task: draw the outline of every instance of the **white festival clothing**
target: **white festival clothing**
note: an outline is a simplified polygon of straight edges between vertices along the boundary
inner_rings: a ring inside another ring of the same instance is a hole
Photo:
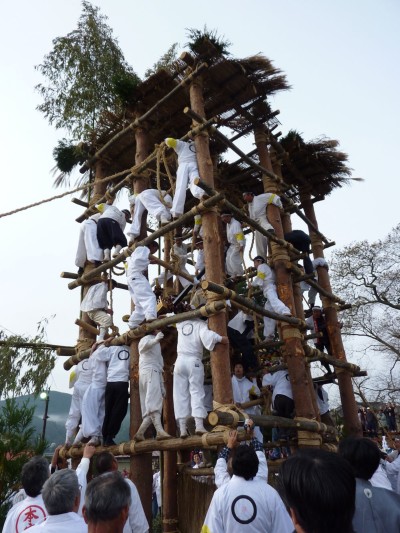
[[[373,486],[386,489],[392,491],[393,489],[392,485],[390,481],[386,472],[386,463],[383,467],[382,464],[379,464],[378,467],[369,481],[371,484]]]
[[[82,268],[85,266],[85,262],[88,261],[93,263],[97,261],[103,261],[104,257],[103,251],[100,247],[97,238],[97,221],[100,217],[102,213],[97,213],[81,223],[77,250],[75,264],[77,267]]]
[[[216,344],[222,340],[222,336],[208,329],[207,323],[200,319],[193,319],[184,321],[177,324],[178,337],[177,350],[177,357],[174,369],[173,396],[175,416],[177,420],[187,418],[190,414],[194,417],[205,418],[207,412],[204,406],[204,369],[202,361],[203,353],[203,348],[213,350]]]
[[[116,221],[119,225],[122,231],[124,231],[126,224],[126,218],[125,213],[124,213],[114,205],[104,204],[104,211],[99,218],[100,219],[108,218]]]
[[[247,314],[242,311],[238,311],[236,315],[228,322],[228,327],[229,327],[237,331],[242,334],[243,334],[247,326],[246,321],[254,321],[254,320],[252,316]]]
[[[102,282],[94,285],[90,286],[86,294],[81,303],[80,310],[84,312],[95,310],[104,310],[108,308],[107,294],[108,290],[108,283]]]
[[[163,398],[165,395],[162,372],[163,372],[163,361],[160,343],[161,339],[154,335],[147,335],[140,340],[138,347],[139,355],[139,389],[142,417],[149,416],[154,413],[161,413]]]
[[[283,395],[289,398],[293,399],[293,395],[292,388],[289,375],[286,370],[282,370],[269,374],[265,374],[262,381],[262,386],[273,386],[272,402],[273,404],[276,395]]]
[[[141,246],[136,248],[128,260],[127,279],[129,291],[135,308],[130,317],[128,324],[131,329],[135,327],[145,320],[150,320],[157,317],[156,304],[156,298],[152,290],[149,282],[142,272],[147,269],[150,262],[149,258],[150,250],[147,246]]]
[[[88,527],[83,518],[74,512],[70,512],[57,515],[48,515],[47,519],[39,525],[30,528],[30,533],[87,533]]]
[[[247,481],[243,478],[233,475],[231,479],[220,487],[214,494],[203,525],[202,533],[259,533],[263,531],[270,533],[293,533],[293,524],[277,491],[263,481],[256,478]]]
[[[107,364],[107,382],[125,382],[129,381],[130,359],[130,351],[129,346],[123,345],[113,346],[108,347],[102,346],[98,348],[98,352],[97,359]]]
[[[179,246],[175,243],[173,246],[173,254],[177,256],[178,260],[178,269],[186,274],[191,275],[187,269],[186,266],[188,256],[187,247],[186,243],[181,245],[183,246]],[[158,276],[153,280],[162,286],[166,280],[167,281],[173,277],[173,274],[169,271],[164,271]],[[177,276],[183,288],[190,284],[191,282],[181,276]]]
[[[92,381],[84,395],[82,403],[82,421],[80,430],[86,438],[93,436],[102,436],[101,428],[104,420],[105,410],[105,405],[104,401],[107,378],[107,366],[105,362],[99,360],[98,355],[107,347],[101,346],[95,350],[89,358],[90,366],[92,370]]]
[[[231,218],[230,222],[226,224],[227,241],[230,244],[226,254],[226,273],[231,276],[240,276],[244,274],[242,253],[245,245],[245,241],[243,231],[240,222],[233,218]]]
[[[201,270],[205,268],[204,249],[201,249],[197,250],[197,256],[196,260],[195,267],[196,272],[200,272]]]
[[[388,461],[386,464],[386,472],[394,492],[395,492],[400,495],[400,454],[397,459],[390,463]]]
[[[24,500],[14,505],[8,512],[3,528],[2,533],[21,533],[27,529],[39,524],[46,519],[47,513],[41,493],[38,496],[34,497],[27,496]]]
[[[83,399],[85,393],[91,382],[92,376],[92,369],[88,361],[86,359],[77,364],[75,371],[76,375],[76,380],[73,386],[74,390],[72,395],[70,409],[65,424],[67,435],[71,437],[76,428],[78,427],[81,416]]]
[[[249,216],[259,224],[267,231],[273,229],[273,227],[267,219],[266,210],[268,204],[272,204],[282,208],[280,197],[275,194],[269,193],[266,193],[254,196],[252,202],[248,203]],[[268,238],[258,231],[255,231],[255,239],[257,255],[260,255],[266,258],[268,254]]]
[[[129,478],[125,478],[125,482],[129,485],[131,492],[131,503],[129,508],[129,512],[128,519],[125,524],[123,531],[123,533],[146,533],[149,531],[149,527],[141,502],[137,489],[133,482]]]
[[[261,393],[258,387],[256,382],[250,381],[247,377],[239,378],[233,375],[231,379],[232,383],[233,398],[234,402],[242,404],[251,400],[250,394],[255,395],[259,397]],[[256,405],[251,407],[245,408],[244,411],[251,416],[252,415],[261,415],[261,407]],[[259,427],[255,426],[253,429],[255,438],[256,437],[262,444],[263,440],[263,436]]]
[[[203,190],[194,184],[194,180],[199,177],[195,145],[193,142],[187,142],[176,140],[176,145],[174,149],[178,156],[178,165],[175,190],[171,212],[172,216],[176,217],[182,215],[184,211],[184,207],[186,196],[186,190],[188,185],[193,196],[199,199],[201,199],[204,194]]]
[[[157,503],[158,507],[162,507],[161,488],[161,479],[160,472],[158,471],[153,474],[153,479],[152,492],[156,494]]]
[[[134,195],[129,198],[130,203],[134,205],[134,214],[132,224],[127,234],[132,238],[136,238],[140,233],[143,213],[147,210],[149,215],[155,217],[160,222],[161,218],[167,220],[171,220],[171,215],[170,208],[172,204],[172,197],[163,190],[158,192],[158,189],[147,189],[134,196]],[[160,200],[163,198],[164,203]]]
[[[322,386],[321,385],[320,389],[323,399],[321,399],[316,388],[315,391],[317,401],[317,405],[319,409],[320,414],[322,415],[330,411],[329,403],[329,399],[328,394]]]

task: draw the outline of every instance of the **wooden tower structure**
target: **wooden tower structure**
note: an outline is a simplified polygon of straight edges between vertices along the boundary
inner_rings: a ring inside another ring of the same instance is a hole
[[[321,423],[314,395],[310,366],[316,361],[328,361],[335,369],[332,379],[338,380],[347,434],[361,435],[351,380],[361,370],[346,360],[337,315],[346,303],[332,293],[328,269],[318,267],[318,283],[305,276],[296,263],[303,255],[284,239],[284,233],[292,230],[292,214],[300,217],[308,227],[314,258],[323,258],[325,248],[334,245],[319,229],[313,205],[349,179],[345,155],[338,151],[336,142],[306,143],[294,131],[279,142],[277,111],[271,109],[270,96],[289,87],[285,75],[261,54],[241,60],[222,56],[209,41],[204,40],[195,53],[184,53],[172,70],[160,70],[137,86],[123,117],[108,116],[93,143],[91,154],[81,171],[90,169],[94,177],[92,199],[78,219],[80,223],[95,212],[94,205],[113,197],[124,187],[137,194],[147,188],[173,189],[176,166],[175,155],[162,144],[165,137],[194,140],[204,196],[199,202],[187,193],[184,215],[153,231],[144,217],[139,238],[116,258],[97,267],[88,262],[81,276],[65,273],[64,277],[76,278],[69,283],[69,289],[81,288],[83,295],[89,285],[104,272],[117,269],[137,245],[164,238],[164,259],[156,260],[174,274],[177,268],[170,255],[172,234],[190,233],[194,215],[202,214],[205,261],[205,275],[201,285],[207,303],[199,309],[179,315],[160,319],[120,335],[112,343],[128,343],[131,349],[130,408],[131,422],[130,435],[131,439],[141,423],[138,381],[138,339],[146,332],[184,319],[188,316],[208,316],[210,328],[224,336],[227,330],[227,299],[237,308],[248,310],[261,320],[264,315],[277,319],[279,341],[274,343],[257,342],[256,348],[262,358],[267,357],[265,350],[271,346],[282,354],[284,368],[288,369],[294,397],[296,416],[293,421],[265,415],[257,422],[265,426],[285,425],[296,429],[298,446],[322,446],[326,435],[333,437],[335,432]],[[256,230],[269,237],[269,259],[275,270],[279,297],[292,312],[290,317],[269,312],[238,290],[238,285],[228,284],[224,269],[224,233],[218,214],[224,209],[230,210],[250,234]],[[206,433],[203,437],[175,438],[163,441],[151,439],[138,443],[131,441],[109,448],[113,454],[131,454],[131,478],[136,484],[146,512],[150,514],[151,496],[151,451],[161,450],[163,454],[163,532],[177,531],[182,509],[178,512],[177,483],[178,453],[196,447],[214,447],[226,441],[226,431]],[[305,279],[318,290],[324,308],[333,355],[328,356],[307,345],[303,310],[299,282]],[[231,356],[229,345],[218,344],[209,357],[215,406],[230,406],[233,402],[230,374]],[[267,206],[267,215],[276,233],[270,235],[243,210],[242,193],[248,191],[274,193],[282,198],[283,210],[272,204]],[[176,334],[172,329],[162,342],[167,395],[164,407],[164,425],[169,434],[176,435],[172,398],[172,375],[170,370],[176,356]],[[87,356],[95,338],[96,330],[85,312],[78,322],[80,330],[75,353],[65,363],[66,370]],[[217,407],[210,418],[211,422],[235,427],[238,417]],[[245,137],[251,137],[254,149],[247,153],[241,146]],[[73,457],[79,456],[81,450],[73,448],[66,453]],[[225,156],[227,150],[239,157],[233,162]],[[127,289],[123,283],[118,283],[117,290]],[[72,355],[60,349],[60,355]]]

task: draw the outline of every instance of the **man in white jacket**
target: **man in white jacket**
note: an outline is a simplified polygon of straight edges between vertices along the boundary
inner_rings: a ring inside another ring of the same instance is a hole
[[[226,274],[233,277],[242,276],[244,272],[243,265],[243,256],[245,244],[245,240],[242,227],[239,221],[232,217],[232,214],[228,212],[223,212],[221,215],[222,222],[226,224],[226,229],[227,239],[229,246],[226,255]]]
[[[194,180],[199,177],[195,145],[192,141],[186,142],[171,138],[166,138],[165,142],[167,146],[174,149],[178,156],[178,167],[177,171],[175,192],[171,209],[171,213],[173,217],[178,217],[184,213],[184,207],[186,196],[186,190],[188,185],[193,196],[199,199],[201,199],[204,194],[203,190],[194,184]]]
[[[162,405],[165,392],[163,381],[163,361],[160,343],[164,336],[162,332],[155,331],[141,338],[138,346],[139,354],[139,388],[142,418],[142,423],[133,439],[136,441],[141,441],[145,439],[144,433],[152,422],[157,432],[157,440],[168,438],[171,436],[163,430],[161,421]]]
[[[177,350],[177,357],[174,369],[173,397],[175,416],[178,421],[181,437],[187,437],[187,418],[191,415],[195,418],[196,434],[200,435],[206,432],[204,422],[207,412],[204,406],[204,369],[202,361],[204,348],[211,351],[217,343],[228,344],[228,338],[220,335],[209,329],[206,322],[199,318],[181,322],[177,324],[178,337]]]
[[[248,205],[250,219],[251,218],[260,225],[268,232],[274,233],[274,229],[267,217],[267,206],[272,204],[282,209],[282,204],[279,196],[273,193],[265,193],[258,195],[256,195],[251,191],[243,193],[243,199]],[[267,258],[268,252],[268,240],[266,236],[257,231],[255,233],[255,238],[257,254]]]
[[[111,250],[115,245],[114,257],[118,255],[123,247],[127,246],[127,240],[124,234],[125,227],[127,222],[130,221],[130,214],[129,210],[125,209],[121,211],[115,206],[107,203],[96,206],[102,213],[97,222],[97,237],[100,248],[104,251],[104,260],[109,262],[110,258]]]
[[[159,191],[158,189],[147,189],[136,195],[131,195],[129,198],[130,205],[134,205],[134,214],[132,224],[127,234],[130,238],[135,239],[140,233],[143,213],[147,210],[149,215],[154,217],[162,224],[167,224],[171,218],[171,214],[170,210],[172,203],[172,197],[163,190]]]
[[[66,429],[66,439],[65,444],[68,448],[72,443],[77,428],[82,415],[82,404],[84,395],[92,380],[92,369],[89,360],[85,359],[77,364],[73,372],[70,374],[69,387],[74,389],[71,399],[71,405],[65,425]]]
[[[116,287],[116,281],[107,279],[103,281],[90,286],[86,294],[81,303],[80,308],[82,312],[86,312],[91,320],[96,323],[99,327],[100,332],[97,340],[98,342],[103,341],[109,327],[112,327],[112,317],[113,311],[108,307],[107,292]]]
[[[97,237],[97,223],[102,213],[96,213],[81,223],[78,245],[75,262],[76,266],[80,268],[78,274],[82,274],[86,261],[92,262],[95,266],[99,266],[104,258],[103,250],[100,248]]]
[[[148,246],[141,246],[137,247],[127,261],[128,266],[127,271],[127,281],[130,294],[135,308],[130,317],[128,323],[130,329],[134,329],[145,320],[152,320],[157,318],[156,301],[156,297],[152,291],[150,284],[143,272],[146,271],[150,263],[149,255],[155,253],[159,247],[157,242],[153,241]]]

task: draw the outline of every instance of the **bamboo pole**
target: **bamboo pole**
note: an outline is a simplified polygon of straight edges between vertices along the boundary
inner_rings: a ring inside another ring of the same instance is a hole
[[[290,428],[307,431],[321,433],[327,433],[336,434],[336,430],[332,426],[328,426],[315,420],[292,419],[270,415],[251,415],[251,418],[256,426],[272,428]],[[208,414],[208,422],[212,427],[223,425],[235,427],[237,424],[234,414],[224,411],[215,410]],[[246,419],[242,413],[235,413],[235,415],[239,415],[239,420],[243,422]]]
[[[161,329],[167,326],[186,320],[204,316],[210,316],[215,313],[218,313],[226,307],[226,303],[223,301],[215,301],[210,304],[207,304],[198,309],[176,315],[155,320],[149,323],[141,325],[134,329],[112,339],[111,345],[129,345],[135,339],[140,338],[156,329]],[[89,349],[78,353],[64,362],[64,369],[69,371],[72,366],[89,357],[90,351]]]
[[[61,346],[57,344],[26,342],[16,342],[4,341],[0,340],[0,346],[6,346],[18,348],[25,348],[29,349],[31,348],[35,349],[48,350],[52,350],[56,351],[60,349],[65,350],[74,350],[74,348],[66,346]]]
[[[285,315],[281,315],[275,312],[269,311],[258,305],[248,298],[239,295],[232,290],[207,280],[203,280],[201,284],[202,289],[205,290],[217,293],[227,299],[230,299],[240,304],[247,309],[251,309],[259,315],[275,319],[275,320],[285,322],[289,324],[296,325],[304,327],[304,322],[297,318]]]
[[[201,436],[192,436],[185,438],[173,438],[164,440],[148,439],[140,442],[130,441],[114,446],[105,447],[101,446],[96,447],[95,456],[104,451],[108,451],[115,456],[125,455],[136,456],[143,454],[150,454],[154,451],[169,451],[188,450],[198,448],[208,449],[222,444],[227,445],[229,434],[229,429],[224,431],[212,433],[207,433]],[[83,446],[77,447],[73,446],[67,450],[63,447],[60,452],[60,456],[64,458],[77,458],[82,457],[83,451]],[[250,439],[249,435],[243,431],[239,431],[237,439],[239,442]]]
[[[76,354],[76,348],[74,347],[58,347],[56,351],[57,355],[62,356],[68,356],[68,357],[72,356]]]
[[[60,277],[62,278],[71,279],[75,280],[79,278],[78,274],[74,273],[66,272],[61,272]],[[123,283],[117,282],[116,283],[113,289],[117,288],[125,290],[128,290],[128,285]]]
[[[98,329],[90,324],[80,319],[76,319],[75,322],[75,324],[79,326],[87,332],[95,336],[99,335],[99,329]]]
[[[210,208],[219,203],[223,198],[223,194],[219,194],[202,202],[180,217],[176,220],[162,227],[155,231],[150,235],[135,243],[135,247],[140,246],[146,246],[153,241],[183,224],[191,219],[196,214],[203,214]],[[98,267],[92,270],[88,274],[81,277],[68,284],[68,289],[73,289],[92,280],[97,277],[103,272],[120,263],[133,253],[134,249],[133,247],[128,247],[117,257],[108,262],[104,263]]]

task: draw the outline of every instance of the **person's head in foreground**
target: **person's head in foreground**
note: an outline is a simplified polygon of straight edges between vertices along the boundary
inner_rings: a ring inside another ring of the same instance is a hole
[[[124,525],[128,517],[129,509],[131,502],[131,494],[129,486],[119,472],[114,471],[99,476],[93,479],[87,486],[85,497],[85,503],[82,510],[85,522],[88,524],[88,532],[94,531],[99,532],[104,531],[111,531],[114,533],[119,533],[123,531]]]
[[[258,472],[259,462],[257,455],[253,448],[249,446],[239,446],[236,451],[236,453],[232,461],[232,474],[241,477],[248,481],[249,480],[254,478]]]
[[[317,449],[304,449],[291,456],[282,464],[279,477],[280,493],[288,508],[297,533],[353,533],[352,522],[355,509],[355,478],[351,467],[347,461],[337,454]]]
[[[43,486],[42,494],[43,500],[49,515],[58,515],[71,512],[78,512],[80,501],[80,489],[77,475],[75,470],[63,469],[53,473]]]
[[[355,477],[368,480],[372,477],[378,467],[380,460],[380,452],[375,442],[367,438],[348,437],[339,442],[338,453],[346,460],[347,460],[353,469]]]

